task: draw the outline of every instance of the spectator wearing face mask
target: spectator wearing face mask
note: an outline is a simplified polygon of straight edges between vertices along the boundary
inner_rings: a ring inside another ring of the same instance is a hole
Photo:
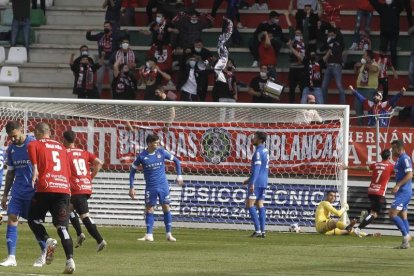
[[[392,110],[396,105],[399,100],[405,93],[406,89],[403,87],[398,94],[394,95],[389,101],[383,101],[383,97],[382,92],[376,91],[372,97],[372,100],[368,100],[365,96],[360,93],[351,86],[349,86],[350,89],[358,102],[360,103],[364,110],[366,110],[370,116],[368,118],[368,126],[376,126],[376,117],[373,115],[379,115],[379,127],[388,127],[389,125],[390,114]]]
[[[79,63],[74,63],[71,65],[71,69],[74,74],[75,79],[73,92],[78,96],[78,98],[98,99],[99,97],[95,81],[95,76],[96,72],[103,63],[102,56],[99,62],[99,64],[97,63],[90,62],[90,59],[88,55],[82,55],[80,58]]]
[[[156,87],[161,84],[165,81],[171,81],[171,76],[162,70],[157,66],[155,58],[147,58],[145,65],[140,68],[139,73],[141,83],[145,85],[145,89],[144,100],[156,100],[155,91]]]
[[[200,39],[202,30],[212,27],[214,20],[211,16],[207,14],[203,14],[199,15],[194,11],[189,14],[183,12],[174,17],[172,23],[175,28],[179,30],[179,34],[177,46],[183,49],[192,47],[195,41]]]
[[[148,25],[152,23],[153,21],[152,9],[156,7],[157,13],[162,13],[170,20],[177,14],[184,10],[185,8],[184,4],[182,0],[148,0],[148,3],[146,7],[146,11],[148,20]]]
[[[89,63],[90,64],[94,64],[94,60],[93,59],[89,54],[89,50],[87,45],[81,45],[79,49],[80,53],[78,57],[75,59],[74,60],[75,54],[76,53],[72,53],[70,57],[69,64],[71,67],[74,66],[74,68],[79,68],[79,67],[82,57],[88,57]],[[74,83],[73,94],[76,94],[75,87],[76,89],[76,78],[75,78]],[[77,77],[76,76],[74,73],[74,77]]]
[[[400,0],[385,0],[385,3],[381,3],[377,0],[370,0],[370,3],[379,14],[380,16],[380,51],[387,52],[389,47],[391,54],[391,59],[394,67],[397,67],[397,47],[399,35],[400,25],[399,21],[401,12],[403,11],[404,7]]]
[[[121,41],[121,46],[118,50],[118,51],[113,54],[111,58],[111,64],[115,64],[116,61],[119,60],[120,64],[126,64],[133,71],[135,71],[136,67],[137,62],[138,64],[138,58],[136,57],[134,52],[130,47],[129,39],[125,38]]]
[[[295,32],[294,40],[289,43],[289,48],[291,52],[290,56],[289,77],[289,103],[295,103],[295,91],[297,86],[299,86],[301,96],[306,85],[307,73],[305,69],[304,61],[305,55],[305,45],[303,39],[302,33],[298,28]]]
[[[374,54],[372,50],[366,50],[363,55],[360,62],[356,63],[354,66],[354,71],[357,76],[357,83],[356,85],[358,93],[362,95],[367,98],[372,98],[377,91],[378,85],[378,78],[380,69],[374,58]],[[355,108],[357,116],[363,116],[363,109],[362,105],[359,101],[355,100]],[[358,124],[362,125],[363,121],[363,117],[358,117]]]
[[[98,45],[98,49],[99,57],[104,59],[104,63],[97,72],[97,84],[99,95],[102,95],[103,81],[105,72],[108,71],[110,83],[112,83],[113,77],[112,64],[111,66],[110,60],[113,54],[117,51],[122,40],[123,36],[120,32],[114,31],[112,29],[112,23],[109,21],[104,21],[104,31],[93,35],[89,29],[86,34],[86,39],[89,41],[97,41]]]
[[[149,29],[150,30],[138,30],[145,35],[151,35],[152,37],[151,45],[158,43],[161,43],[162,45],[171,44],[171,34],[175,34],[175,35],[179,34],[179,30],[173,27],[173,25],[166,19],[164,14],[160,12],[157,12],[156,19],[155,21],[150,24]]]
[[[191,54],[194,55],[197,61],[196,67],[198,68],[199,72],[199,86],[198,95],[200,102],[204,102],[206,98],[208,87],[208,75],[212,72],[211,65],[215,60],[211,51],[204,47],[203,40],[199,39],[194,42],[193,47],[189,49]]]
[[[342,81],[342,61],[343,63],[342,55],[344,47],[343,44],[339,38],[340,33],[338,29],[331,27],[328,31],[328,37],[327,42],[324,48],[327,51],[323,57],[326,67],[324,77],[322,82],[323,102],[328,104],[328,87],[330,82],[334,77],[336,84],[339,94],[339,104],[345,104],[345,92],[343,88]]]
[[[312,8],[312,4],[306,3],[304,6],[303,13],[296,12],[296,17],[297,23],[296,28],[301,30],[303,36],[303,40],[308,53],[312,51],[316,51],[317,37],[318,22],[321,14],[316,14]],[[320,8],[319,11],[323,11]]]
[[[180,72],[179,79],[176,87],[181,93],[181,101],[199,101],[198,94],[198,90],[200,89],[199,84],[199,78],[200,72],[197,66],[196,67],[197,61],[194,55],[189,54],[186,60],[186,64],[184,68]]]
[[[311,95],[315,98],[317,104],[322,104],[324,103],[323,99],[323,95],[321,87],[322,81],[322,70],[320,65],[317,59],[317,56],[315,52],[311,52],[308,59],[304,62],[308,72],[307,82],[307,86],[304,88],[301,100],[301,104],[307,103],[308,96]]]
[[[114,78],[112,84],[112,98],[114,99],[131,100],[135,100],[136,96],[137,88],[137,81],[135,76],[133,72],[130,68],[126,62],[125,64],[122,55],[120,58],[119,56],[114,64],[113,72],[114,70]]]
[[[250,52],[253,57],[254,61],[253,62],[252,67],[258,67],[259,55],[259,46],[260,42],[259,36],[264,32],[270,33],[272,38],[270,41],[272,46],[275,51],[276,57],[279,53],[281,46],[290,40],[284,36],[282,29],[279,24],[279,14],[275,11],[271,11],[269,14],[269,19],[259,24],[254,33],[252,38],[249,41],[249,48]]]
[[[269,97],[264,94],[264,89],[268,80],[273,80],[269,77],[268,72],[269,74],[268,69],[266,65],[261,65],[260,68],[260,73],[251,80],[249,87],[248,92],[252,97],[252,102],[255,103],[273,103],[273,98]]]

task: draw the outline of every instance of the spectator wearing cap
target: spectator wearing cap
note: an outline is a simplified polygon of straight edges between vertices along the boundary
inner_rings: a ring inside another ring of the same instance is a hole
[[[349,87],[352,92],[356,99],[362,106],[364,110],[368,112],[369,117],[368,118],[368,126],[375,126],[377,121],[376,115],[378,115],[379,125],[381,127],[389,127],[389,121],[392,110],[396,105],[398,101],[405,93],[406,89],[403,87],[398,94],[394,96],[388,101],[383,101],[383,96],[382,92],[378,91],[373,94],[372,100],[368,100],[365,96],[360,93],[351,86]]]
[[[324,76],[322,83],[322,91],[324,99],[323,103],[328,103],[328,87],[330,82],[334,77],[336,84],[339,94],[339,104],[345,104],[345,93],[342,82],[342,53],[344,48],[343,44],[340,39],[341,35],[339,30],[332,27],[328,31],[328,35],[327,42],[325,46],[326,52],[323,58],[326,64],[326,68]]]
[[[156,59],[147,57],[145,65],[139,69],[139,75],[141,83],[145,85],[144,100],[156,100],[155,89],[156,91],[157,86],[161,85],[165,81],[171,81],[171,76],[165,72],[160,69],[156,63]]]
[[[374,54],[372,50],[366,50],[363,55],[360,62],[356,63],[354,66],[354,72],[358,75],[356,87],[358,92],[366,98],[372,98],[377,91],[378,85],[378,78],[380,69],[374,58]],[[359,102],[356,98],[355,103],[355,107],[357,116],[363,116],[363,107],[360,101]],[[363,122],[362,117],[358,117],[358,124],[362,126]]]
[[[271,39],[270,41],[272,46],[275,51],[275,55],[277,56],[279,52],[282,45],[287,44],[289,40],[283,33],[282,29],[280,25],[279,17],[279,13],[275,11],[271,11],[269,14],[269,19],[259,24],[256,29],[252,37],[249,41],[249,48],[250,52],[253,57],[254,61],[253,62],[252,67],[258,67],[259,65],[258,60],[259,62],[259,45],[261,41],[260,39],[264,32],[271,34]]]

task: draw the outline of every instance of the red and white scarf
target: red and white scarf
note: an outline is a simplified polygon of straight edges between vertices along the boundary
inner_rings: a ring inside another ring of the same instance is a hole
[[[85,85],[85,89],[88,90],[92,90],[94,86],[94,76],[93,71],[90,65],[88,64],[86,67],[86,71],[82,64],[80,64],[80,66],[78,78],[76,86],[78,88],[82,88],[84,78],[86,78]]]
[[[116,60],[121,60],[120,64],[126,64],[135,63],[135,55],[133,51],[133,50],[128,48],[127,51],[126,56],[124,55],[124,51],[122,50],[118,50],[116,54]]]
[[[102,47],[102,48],[106,55],[107,54],[112,52],[112,35],[103,35],[99,42],[99,46]]]

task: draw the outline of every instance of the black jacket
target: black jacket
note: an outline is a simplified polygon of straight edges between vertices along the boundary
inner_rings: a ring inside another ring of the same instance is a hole
[[[187,65],[184,70],[181,70],[178,79],[177,84],[176,86],[177,90],[181,90],[181,89],[187,81],[189,79],[190,71],[191,67]],[[200,88],[200,82],[199,78],[200,74],[200,69],[199,71],[197,64],[194,68],[194,75],[196,80],[197,86],[197,94]]]
[[[369,0],[371,4],[374,8],[380,15],[380,33],[397,33],[398,35],[400,24],[399,26],[399,21],[400,13],[404,10],[404,5],[398,0],[394,0],[392,4],[388,5],[381,3],[377,0]]]

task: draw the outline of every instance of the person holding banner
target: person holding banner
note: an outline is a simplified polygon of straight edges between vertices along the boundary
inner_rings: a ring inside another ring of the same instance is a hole
[[[157,198],[162,206],[164,214],[164,220],[166,231],[166,237],[168,241],[175,242],[176,240],[172,235],[171,231],[172,227],[172,218],[170,208],[169,186],[166,174],[165,161],[173,161],[175,164],[177,175],[177,179],[176,181],[179,186],[183,185],[183,179],[181,173],[181,168],[179,159],[162,148],[159,148],[160,142],[159,137],[155,134],[149,134],[146,139],[147,149],[137,155],[136,159],[131,166],[130,175],[130,187],[129,196],[133,199],[135,199],[134,179],[136,171],[139,165],[142,165],[145,182],[145,202],[146,206],[145,219],[147,231],[144,237],[139,239],[141,241],[154,241],[153,235],[154,213],[154,206],[157,205]]]
[[[412,238],[409,233],[410,229],[407,215],[408,205],[412,196],[412,179],[413,175],[412,168],[412,160],[405,152],[403,140],[395,140],[391,142],[393,158],[394,157],[398,158],[394,167],[396,183],[392,191],[395,196],[394,200],[389,211],[389,216],[401,232],[403,237],[402,244],[395,248],[400,249],[406,249],[410,247],[410,242]]]
[[[264,146],[267,139],[267,134],[258,130],[254,136],[253,143],[256,149],[252,158],[251,167],[251,176],[243,182],[243,185],[247,185],[247,189],[246,208],[249,212],[254,225],[255,230],[251,236],[252,237],[258,237],[265,238],[266,210],[264,206],[265,194],[268,182],[269,166],[269,158],[268,149]],[[257,213],[257,208],[259,212],[259,216]]]
[[[390,162],[391,152],[389,149],[386,149],[381,152],[382,161],[374,163],[369,166],[349,166],[341,165],[340,168],[341,170],[345,170],[349,169],[371,171],[372,172],[371,181],[370,185],[368,189],[368,197],[370,201],[371,205],[370,210],[370,214],[366,216],[360,220],[360,224],[354,230],[355,235],[361,237],[361,229],[365,228],[369,224],[380,215],[382,211],[386,204],[385,194],[387,189],[388,183],[394,168],[394,165]]]
[[[352,233],[352,229],[356,222],[356,220],[351,221],[351,223],[347,226],[342,222],[336,219],[331,219],[331,214],[341,218],[349,209],[348,203],[343,206],[339,211],[331,205],[336,201],[336,192],[331,190],[326,192],[325,200],[324,200],[319,203],[317,208],[315,212],[315,227],[317,232],[321,234],[330,235],[344,235]]]

